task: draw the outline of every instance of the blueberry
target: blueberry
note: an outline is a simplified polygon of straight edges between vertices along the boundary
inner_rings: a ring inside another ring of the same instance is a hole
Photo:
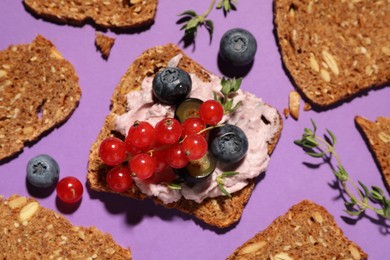
[[[234,66],[238,67],[247,65],[252,62],[256,53],[257,48],[257,44],[256,40],[252,34],[248,31],[244,29],[240,28],[236,28],[227,31],[222,37],[220,43],[220,56],[226,61]]]
[[[248,148],[248,140],[245,134],[242,129],[234,125],[227,124],[227,125],[217,128],[213,129],[210,133],[209,144],[209,151],[214,155],[216,159],[225,163],[231,164],[236,163],[242,159],[246,155]]]
[[[168,67],[157,73],[153,80],[153,92],[157,99],[164,103],[172,105],[177,104],[184,100],[188,96],[192,89],[192,81],[189,74],[183,70],[175,67]]]
[[[59,175],[59,167],[56,161],[51,157],[47,155],[43,154],[37,156],[30,159],[27,165],[27,180],[34,186],[40,188],[46,188],[51,186],[58,181]]]

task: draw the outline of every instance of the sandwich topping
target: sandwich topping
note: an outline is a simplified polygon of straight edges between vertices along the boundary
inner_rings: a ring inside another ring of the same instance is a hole
[[[269,162],[268,145],[278,130],[279,120],[278,112],[273,108],[265,104],[261,99],[250,93],[237,88],[231,93],[224,92],[223,85],[227,81],[211,74],[209,82],[205,82],[193,74],[189,74],[172,66],[161,72],[165,76],[161,81],[168,80],[170,85],[167,91],[163,85],[158,85],[156,90],[156,78],[149,77],[145,78],[139,91],[132,91],[127,94],[127,112],[115,118],[116,130],[126,137],[125,141],[118,141],[117,147],[120,152],[110,172],[121,172],[124,179],[128,180],[131,173],[132,181],[127,185],[136,185],[143,194],[156,197],[166,204],[177,201],[183,198],[201,203],[204,199],[231,194],[244,188],[250,180],[256,177],[266,170]],[[173,105],[172,96],[169,92],[181,87],[181,77],[184,82],[186,94],[180,94],[180,101]],[[157,91],[169,98],[169,102],[164,102],[164,98],[159,98]],[[125,162],[129,160],[127,168],[123,162],[123,149],[126,155]],[[176,63],[181,59],[175,56],[169,64]],[[104,150],[101,145],[100,154],[106,155]],[[120,191],[127,190],[122,187]],[[182,74],[187,74],[189,78]]]

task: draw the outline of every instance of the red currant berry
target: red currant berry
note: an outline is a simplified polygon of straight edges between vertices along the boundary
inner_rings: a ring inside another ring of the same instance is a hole
[[[182,145],[185,155],[187,156],[189,160],[197,160],[203,157],[207,152],[208,146],[207,142],[203,136],[198,134],[193,134],[186,137],[183,142]]]
[[[110,189],[116,192],[123,192],[129,189],[133,182],[133,180],[131,176],[131,172],[129,168],[119,165],[110,170],[107,175],[106,178],[107,183]]]
[[[132,146],[136,147],[137,148],[145,148],[149,147],[154,143],[155,139],[155,130],[153,126],[149,123],[145,121],[136,121],[130,128],[127,136],[125,142]]]
[[[125,142],[126,146],[126,148],[127,152],[134,156],[134,155],[144,152],[146,150],[148,149],[146,149],[138,148],[128,143],[130,142]]]
[[[69,176],[70,177],[66,177],[59,181],[56,187],[57,196],[58,196],[60,200],[66,203],[75,203],[79,201],[82,197],[83,191],[83,187],[81,183],[77,178]]]
[[[198,134],[198,133],[206,128],[206,126],[203,121],[199,118],[192,117],[185,120],[182,124],[182,136],[183,138],[186,136],[193,134]],[[205,136],[206,134],[206,132],[202,132],[201,135]]]
[[[129,161],[129,165],[130,169],[133,174],[140,179],[146,179],[150,178],[153,174],[155,170],[155,161],[150,155],[145,153],[142,153],[135,156]]]
[[[204,102],[203,102],[199,109],[199,115],[205,124],[210,125],[214,125],[218,123],[222,120],[224,114],[224,110],[222,106],[218,101],[214,100],[208,100]]]
[[[103,162],[106,164],[111,166],[115,166],[121,163],[125,160],[126,156],[126,146],[124,142],[118,138],[114,137],[109,137],[105,139],[104,139],[100,145],[99,151],[99,155]]]
[[[152,157],[155,161],[155,173],[160,173],[167,169],[168,168],[168,164],[166,161],[166,151],[163,150],[153,151]]]
[[[144,181],[151,184],[167,183],[170,183],[176,179],[177,177],[177,176],[173,170],[172,168],[168,167],[163,171],[158,173],[154,173],[152,177]]]
[[[182,133],[182,127],[180,123],[176,119],[172,118],[165,118],[163,119],[157,123],[155,128],[156,132],[156,138],[159,143],[164,144],[173,144],[177,142],[180,138]]]
[[[185,154],[181,144],[177,143],[173,145],[166,150],[166,160],[169,166],[170,166],[173,168],[182,168],[184,167],[188,164],[189,160],[188,158]]]

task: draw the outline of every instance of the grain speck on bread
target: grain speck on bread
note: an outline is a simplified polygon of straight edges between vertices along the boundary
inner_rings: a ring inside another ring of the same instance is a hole
[[[57,0],[22,0],[28,10],[36,15],[48,20],[61,23],[65,23],[80,26],[90,20],[91,20],[97,25],[103,28],[120,29],[127,29],[147,26],[153,23],[155,18],[158,0],[130,0],[126,1],[120,0],[105,0],[101,1],[81,0],[71,0],[67,1]]]
[[[258,233],[239,247],[227,258],[228,260],[239,259],[281,259],[285,260],[300,259],[367,259],[367,254],[355,243],[346,238],[342,231],[338,226],[333,217],[324,207],[307,200],[304,200],[293,206],[283,215],[277,218],[264,230]]]
[[[18,259],[103,259],[131,259],[131,252],[115,243],[110,235],[102,232],[94,227],[84,227],[72,225],[66,218],[52,210],[43,207],[34,199],[18,195],[14,195],[6,199],[0,198],[0,227],[1,233],[0,238],[0,258],[5,259],[13,259],[17,256]]]
[[[143,53],[133,63],[124,74],[115,90],[111,100],[112,105],[110,113],[106,118],[105,122],[96,140],[92,146],[90,152],[87,178],[92,190],[98,191],[111,192],[106,183],[105,178],[108,169],[101,160],[98,155],[98,149],[100,144],[106,137],[116,134],[114,123],[115,117],[126,112],[126,99],[125,95],[131,91],[139,89],[144,78],[155,75],[159,70],[167,66],[169,60],[180,53],[184,55],[179,64],[180,68],[190,73],[194,73],[197,77],[206,82],[210,81],[210,73],[184,53],[175,44],[168,44],[163,46],[159,46],[149,49]],[[190,200],[182,199],[176,202],[169,204],[165,204],[157,198],[153,198],[154,202],[169,208],[174,208],[187,213],[203,221],[210,225],[218,227],[227,227],[235,223],[240,219],[246,204],[249,199],[254,187],[254,182],[252,179],[247,186],[241,190],[233,194],[232,198],[223,196],[211,199],[207,199],[200,204]],[[279,117],[274,119],[274,122],[267,122],[277,126],[277,131],[272,139],[268,144],[268,154],[272,152],[279,138],[282,128],[282,118],[278,115]],[[120,195],[138,199],[145,199],[148,197],[140,191],[134,184],[131,189]]]
[[[390,118],[386,117],[378,117],[375,122],[369,120],[361,116],[355,116],[355,122],[361,131],[362,135],[367,142],[369,149],[371,150],[378,165],[381,170],[383,177],[388,189],[390,190]]]
[[[322,1],[300,0],[274,0],[274,21],[280,50],[284,64],[296,85],[310,103],[315,106],[324,108],[341,103],[354,97],[359,94],[376,86],[381,86],[390,81],[390,36],[389,32],[390,24],[390,6],[388,1],[338,1],[326,0]]]
[[[0,160],[16,154],[21,151],[26,143],[36,141],[44,132],[53,128],[63,122],[70,116],[77,106],[81,95],[81,91],[78,81],[79,79],[73,66],[70,62],[63,58],[61,54],[51,42],[39,35],[29,44],[13,45],[4,50],[0,51]]]

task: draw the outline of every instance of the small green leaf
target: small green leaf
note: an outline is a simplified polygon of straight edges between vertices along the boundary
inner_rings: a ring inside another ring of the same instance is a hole
[[[167,184],[168,188],[172,189],[173,190],[181,190],[181,188],[182,188],[180,183],[176,183],[172,182],[173,183],[169,183]]]
[[[185,28],[185,30],[190,30],[197,27],[199,24],[199,19],[197,17],[193,17],[195,18],[190,19],[186,25]]]
[[[308,151],[305,153],[312,157],[317,158],[321,158],[326,154],[323,153],[309,152]]]
[[[332,141],[332,145],[335,146],[336,142],[336,137],[335,136],[330,130],[326,129],[326,130],[330,136]]]
[[[348,180],[348,174],[345,169],[341,166],[338,166],[338,170],[336,172],[335,170],[335,175],[337,176],[339,180],[343,182]]]
[[[344,204],[346,208],[351,208],[355,206],[357,204],[355,202],[351,201],[345,201]]]
[[[224,178],[225,177],[229,177],[234,176],[240,173],[236,171],[227,171],[229,172],[224,172],[220,175]]]
[[[361,214],[364,210],[362,209],[361,210],[353,211],[349,210],[345,210],[343,211],[350,215],[353,216],[357,216]]]
[[[195,11],[191,10],[188,10],[183,12],[177,15],[179,16],[183,16],[188,15],[193,17],[197,16],[197,13]]]
[[[383,216],[387,218],[388,219],[390,219],[390,207],[388,207],[384,209]]]
[[[315,122],[312,118],[311,121],[313,128],[313,133],[314,135],[317,129],[317,127]]]
[[[365,185],[360,181],[358,181],[359,185],[363,188],[365,196],[366,197],[368,197],[370,193],[368,187]]]
[[[222,193],[226,196],[231,197],[231,195],[225,188],[223,184],[218,184],[218,187]]]

